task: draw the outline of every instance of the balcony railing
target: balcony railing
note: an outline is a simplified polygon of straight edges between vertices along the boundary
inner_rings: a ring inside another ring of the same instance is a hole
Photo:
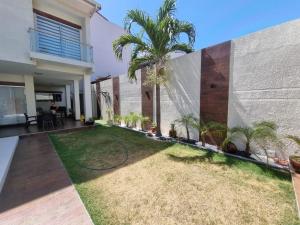
[[[72,59],[86,62],[93,63],[93,50],[92,46],[65,38],[61,35],[43,31],[39,31],[31,28],[29,30],[30,37],[31,51],[34,52],[52,55],[57,56],[64,58]]]

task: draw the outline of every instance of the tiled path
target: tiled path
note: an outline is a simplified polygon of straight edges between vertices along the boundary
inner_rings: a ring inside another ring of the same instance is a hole
[[[292,173],[292,177],[293,181],[294,189],[296,197],[297,204],[297,208],[299,217],[300,217],[300,207],[299,209],[300,205],[300,174],[294,173]]]
[[[4,188],[0,196],[0,225],[45,225],[49,224],[54,225],[89,225],[93,224],[86,210],[69,178],[67,173],[52,146],[48,138],[47,134],[40,134],[21,138],[15,154],[12,163]]]

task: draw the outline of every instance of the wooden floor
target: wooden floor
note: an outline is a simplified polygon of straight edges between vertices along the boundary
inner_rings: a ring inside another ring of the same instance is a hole
[[[68,176],[59,158],[53,148],[47,134],[38,134],[21,138],[15,154],[12,163],[4,188],[0,196],[0,225],[44,225],[48,224],[55,225],[89,225],[93,224],[86,210]]]

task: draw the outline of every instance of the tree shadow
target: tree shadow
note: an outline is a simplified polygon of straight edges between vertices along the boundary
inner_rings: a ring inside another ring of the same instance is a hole
[[[250,173],[255,174],[259,176],[264,176],[284,181],[290,181],[292,176],[286,171],[279,170],[266,165],[261,164],[258,162],[252,162],[245,159],[239,158],[235,158],[234,156],[230,156],[210,151],[204,150],[194,149],[198,151],[203,151],[201,155],[185,156],[179,156],[175,154],[171,153],[167,154],[170,159],[177,162],[190,163],[207,163],[215,165],[222,167],[226,167],[239,170]]]

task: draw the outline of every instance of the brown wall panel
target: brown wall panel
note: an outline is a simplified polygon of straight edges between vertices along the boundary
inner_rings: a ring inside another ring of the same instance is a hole
[[[201,71],[201,77],[200,108],[200,117],[204,122],[213,121],[222,123],[227,124],[228,112],[229,81],[230,63],[231,42],[229,41],[202,50]]]
[[[141,71],[141,82],[142,108],[142,115],[145,116],[149,117],[152,122],[153,120],[153,88],[151,87],[145,86],[143,85],[146,79],[147,74],[147,70],[146,68],[142,68]],[[149,129],[151,125],[151,123],[149,123],[147,127]]]
[[[113,77],[113,106],[114,114],[116,115],[120,115],[121,111],[120,113],[120,86],[119,77]]]

